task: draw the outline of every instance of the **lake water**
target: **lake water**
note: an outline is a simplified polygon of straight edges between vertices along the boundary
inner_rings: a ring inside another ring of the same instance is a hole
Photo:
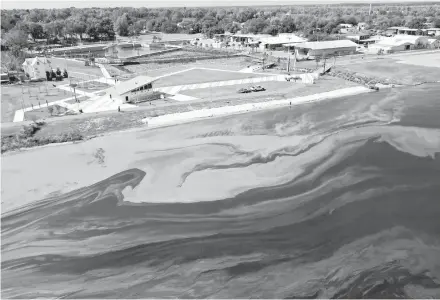
[[[43,148],[4,156],[2,162],[2,202],[7,211],[2,214],[2,291],[4,297],[129,298],[397,298],[440,298],[440,117],[440,85],[425,85],[414,88],[397,89],[320,103],[214,119],[160,129],[119,133],[71,145]]]

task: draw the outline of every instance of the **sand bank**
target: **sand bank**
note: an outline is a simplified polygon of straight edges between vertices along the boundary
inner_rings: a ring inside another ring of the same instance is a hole
[[[351,96],[366,93],[374,91],[362,86],[355,86],[357,87],[352,87],[325,92],[311,95],[280,100],[275,100],[259,103],[251,103],[239,105],[197,110],[188,112],[169,114],[151,118],[142,119],[142,121],[152,128],[184,123],[212,117],[224,116],[227,115],[245,113],[251,111],[256,111],[266,109],[277,108],[285,106],[295,105],[313,102],[342,97]]]

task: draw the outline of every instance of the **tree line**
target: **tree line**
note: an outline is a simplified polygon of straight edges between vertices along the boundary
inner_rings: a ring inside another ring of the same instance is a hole
[[[360,22],[364,22],[377,29],[385,29],[391,26],[407,26],[413,28],[425,28],[427,23],[432,23],[432,27],[440,27],[440,4],[413,5],[374,5],[371,12],[369,5],[321,5],[270,7],[176,8],[98,8],[30,9],[1,10],[1,21],[2,48],[7,47],[16,53],[27,47],[29,38],[33,40],[47,39],[48,43],[61,42],[68,43],[78,39],[85,39],[95,41],[113,40],[116,35],[123,36],[137,36],[144,30],[168,33],[202,33],[209,37],[217,33],[231,32],[276,34],[281,33],[301,32],[305,36],[311,40],[318,40],[332,39],[332,35],[338,31],[339,24],[346,23],[355,25]]]

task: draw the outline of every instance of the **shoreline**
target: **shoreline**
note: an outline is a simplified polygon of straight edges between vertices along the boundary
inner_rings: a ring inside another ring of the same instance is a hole
[[[203,109],[180,113],[167,114],[161,116],[144,118],[142,121],[148,128],[152,129],[170,126],[204,120],[211,118],[227,116],[252,112],[283,107],[288,107],[307,103],[311,103],[338,98],[358,95],[374,91],[363,86],[355,86],[326,92],[280,100],[273,100],[265,102],[241,104],[237,105],[206,109]]]
[[[230,116],[240,114],[284,107],[288,108],[292,106],[308,103],[312,103],[327,100],[350,96],[354,96],[375,91],[363,86],[355,86],[309,95],[277,100],[270,100],[265,102],[249,103],[225,106],[215,108],[201,109],[186,112],[166,114],[156,117],[148,117],[139,120],[144,124],[142,127],[130,128],[102,133],[79,141],[73,141],[58,143],[53,143],[31,147],[24,147],[4,152],[2,155],[11,155],[19,152],[33,150],[38,148],[51,147],[84,142],[93,138],[126,132],[133,132],[166,127],[200,121],[212,118],[216,118]]]

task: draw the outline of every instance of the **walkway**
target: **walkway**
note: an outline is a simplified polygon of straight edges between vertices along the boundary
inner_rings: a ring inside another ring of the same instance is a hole
[[[106,69],[104,65],[102,64],[97,64],[101,70],[101,71],[104,76],[104,78],[111,79],[112,79],[112,77]]]

